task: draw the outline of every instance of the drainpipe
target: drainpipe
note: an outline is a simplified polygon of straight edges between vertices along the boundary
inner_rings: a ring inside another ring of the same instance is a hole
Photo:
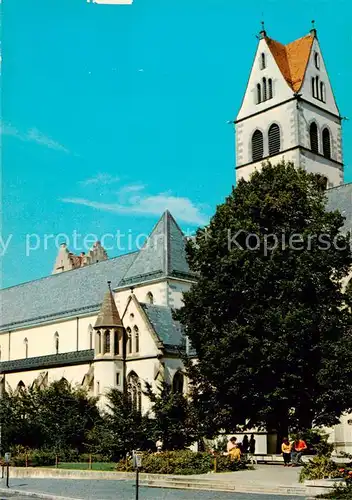
[[[76,349],[78,352],[79,348],[79,319],[77,316],[76,321]]]

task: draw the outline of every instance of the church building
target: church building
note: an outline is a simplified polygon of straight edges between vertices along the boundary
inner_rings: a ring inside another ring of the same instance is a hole
[[[187,392],[187,381],[180,356],[180,349],[187,351],[190,347],[179,323],[173,319],[172,311],[182,306],[182,296],[196,281],[196,276],[190,271],[186,259],[184,235],[172,215],[167,210],[157,223],[141,250],[113,258],[109,257],[98,241],[87,254],[76,255],[63,244],[60,248],[50,276],[1,290],[0,299],[0,398],[3,391],[35,384],[40,388],[55,380],[66,379],[69,383],[81,385],[104,402],[106,391],[113,387],[129,392],[136,409],[146,412],[150,405],[142,390],[144,382],[148,380],[156,390],[159,380],[165,379],[178,391]],[[236,178],[248,180],[252,172],[268,160],[274,164],[284,159],[322,176],[326,184],[329,210],[339,210],[346,218],[344,230],[352,230],[352,183],[343,185],[342,119],[337,106],[315,29],[305,36],[285,46],[269,37],[262,29],[246,90],[235,122],[236,140]],[[352,452],[352,416],[346,416],[331,431],[331,437],[338,449]]]

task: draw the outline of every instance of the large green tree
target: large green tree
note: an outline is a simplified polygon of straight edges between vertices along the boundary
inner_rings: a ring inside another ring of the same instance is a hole
[[[343,411],[352,409],[352,354],[351,317],[344,305],[345,298],[339,283],[347,274],[352,262],[349,236],[341,232],[344,220],[339,212],[326,212],[326,196],[321,178],[289,164],[282,163],[276,166],[267,164],[248,181],[240,180],[224,203],[218,207],[208,227],[197,231],[196,237],[186,245],[190,268],[199,274],[198,282],[184,296],[184,307],[177,313],[196,353],[197,363],[188,361],[187,365],[193,388],[193,395],[205,433],[211,434],[220,428],[233,429],[238,425],[272,427],[285,434],[288,427],[304,429],[314,424],[335,424]]]
[[[151,384],[147,383],[145,392],[151,403],[151,417],[149,426],[150,430],[150,434],[154,442],[161,440],[163,444],[163,450],[177,450],[186,448],[199,439],[199,433],[200,427],[197,418],[192,400],[188,397],[178,391],[174,390],[166,381],[160,382],[157,392],[153,391]]]
[[[83,389],[71,387],[65,380],[54,382],[47,387],[40,389],[36,387],[22,387],[13,392],[5,393],[0,400],[0,420],[2,424],[2,452],[12,446],[20,445],[30,448],[48,448],[59,452],[69,449],[76,449],[80,452],[84,451],[85,443],[88,434],[94,426],[98,424],[101,419],[96,403],[96,398],[91,398]]]

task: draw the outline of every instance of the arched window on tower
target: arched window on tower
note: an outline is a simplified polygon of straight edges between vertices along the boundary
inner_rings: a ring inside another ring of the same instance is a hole
[[[265,76],[263,79],[263,101],[266,101],[267,99],[267,82]]]
[[[268,79],[268,99],[272,99],[273,95],[273,88],[272,79],[270,79],[272,78]]]
[[[98,330],[96,335],[97,347],[96,345],[97,353],[97,354],[101,354],[102,348],[102,342],[101,334],[100,330]]]
[[[104,354],[110,353],[110,332],[109,330],[105,330],[104,335],[103,353]]]
[[[172,384],[172,388],[174,393],[178,393],[181,394],[183,393],[184,385],[184,375],[179,371],[177,371],[174,376]]]
[[[261,103],[262,99],[261,94],[261,86],[259,82],[257,85],[257,104]]]
[[[315,77],[312,77],[311,82],[311,87],[312,95],[315,99],[316,96],[315,89]]]
[[[319,98],[319,78],[320,77],[316,76],[315,81],[315,96],[318,100]]]
[[[261,69],[265,69],[266,67],[266,62],[265,53],[261,53]]]
[[[134,329],[135,346],[135,352],[138,353],[139,353],[139,330],[137,326],[135,324],[133,331]]]
[[[326,128],[324,128],[322,133],[322,137],[323,153],[324,157],[330,159],[331,157],[331,144],[330,133],[328,129]]]
[[[320,99],[324,102],[326,102],[326,95],[325,86],[324,82],[320,82]]]
[[[258,161],[262,159],[263,157],[264,152],[263,141],[263,135],[261,131],[257,130],[253,133],[252,138],[252,161]]]
[[[118,330],[115,330],[114,333],[114,354],[115,356],[119,355],[120,351],[119,345],[120,337],[119,339],[119,334]]]
[[[312,122],[310,126],[310,143],[312,152],[317,153],[319,153],[318,132],[317,124],[314,122]]]
[[[142,408],[142,397],[141,384],[137,375],[135,372],[131,372],[128,377],[127,384],[127,388],[132,407],[134,411],[141,412]]]
[[[279,125],[275,123],[270,126],[268,133],[269,151],[269,155],[275,155],[279,153],[280,151],[280,130]]]
[[[149,304],[153,304],[154,302],[154,298],[152,292],[149,291],[146,296],[146,302]]]
[[[25,351],[25,358],[28,358],[28,339],[26,338],[24,339]]]
[[[320,69],[320,60],[319,55],[316,51],[314,57],[315,61],[315,65],[318,70]]]
[[[59,336],[58,332],[55,332],[54,336],[55,352],[57,355],[59,352]]]

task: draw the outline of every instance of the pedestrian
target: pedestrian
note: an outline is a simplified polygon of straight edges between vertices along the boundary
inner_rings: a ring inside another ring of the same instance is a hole
[[[299,437],[294,441],[294,442],[292,446],[291,457],[292,462],[292,466],[296,466],[303,465],[303,462],[301,458],[303,454],[303,452],[307,449],[307,445],[305,441]]]
[[[291,457],[291,453],[292,447],[288,439],[289,438],[284,438],[281,446],[282,454],[283,454],[284,464],[285,467],[290,465]]]
[[[242,443],[242,451],[244,454],[248,453],[249,445],[249,440],[247,435],[244,435],[244,437]]]
[[[230,438],[227,444],[227,455],[229,454],[231,450],[235,448],[237,444],[237,438],[233,436],[233,437]]]
[[[229,451],[229,454],[230,460],[235,461],[240,461],[241,457],[241,452],[240,448],[238,444],[234,444],[236,445]]]
[[[252,464],[255,463],[257,463],[257,461],[255,457],[255,453],[256,441],[254,437],[254,434],[251,434],[249,442],[249,459]]]
[[[249,442],[249,450],[250,454],[254,455],[255,453],[256,441],[254,437],[254,433],[253,435],[252,433]]]

